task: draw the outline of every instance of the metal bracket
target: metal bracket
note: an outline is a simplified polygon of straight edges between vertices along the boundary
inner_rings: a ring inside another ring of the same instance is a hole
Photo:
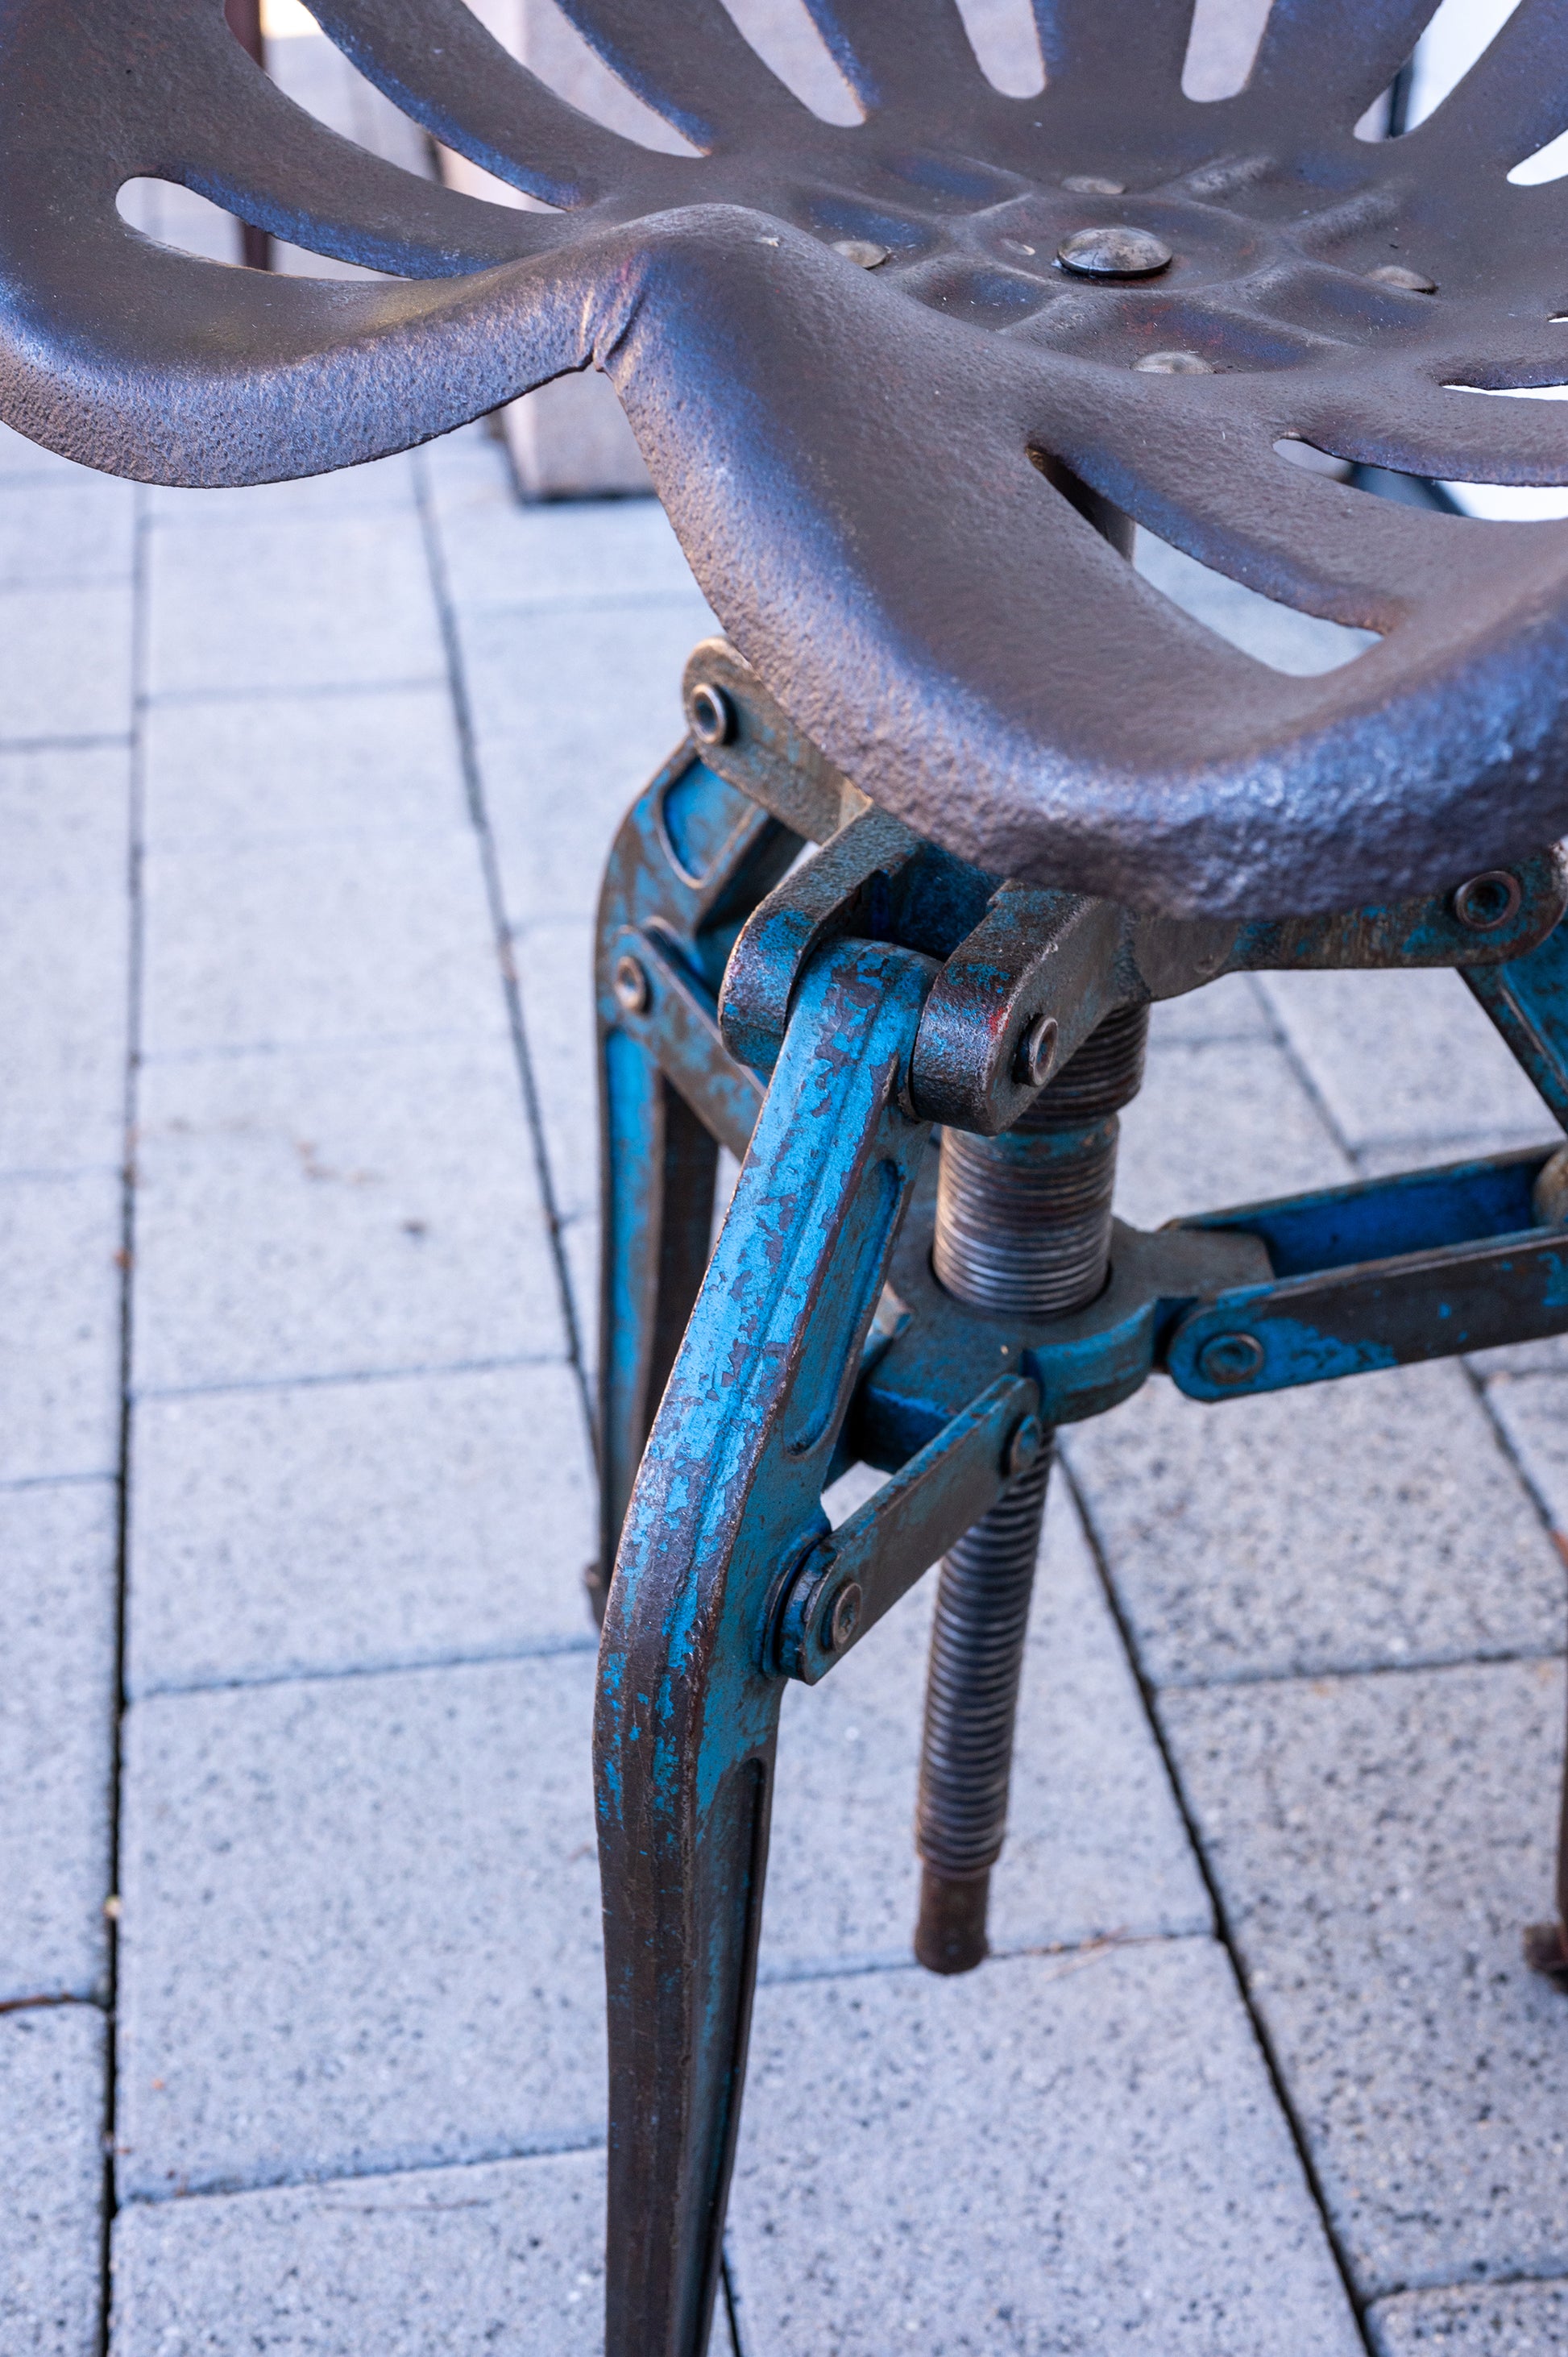
[[[1322,916],[1238,924],[1163,919],[1084,896],[991,877],[917,837],[904,823],[869,807],[800,733],[727,642],[713,639],[694,651],[684,683],[688,716],[710,766],[822,849],[785,876],[740,931],[723,985],[719,1025],[732,1056],[763,1072],[776,1061],[801,972],[825,941],[849,936],[896,941],[943,960],[911,1066],[911,1103],[926,1118],[983,1135],[1000,1135],[1103,1017],[1117,1007],[1181,996],[1229,973],[1448,966],[1475,973],[1473,986],[1502,1021],[1513,1001],[1481,974],[1522,960],[1546,942],[1568,906],[1568,862],[1558,846],[1436,895]],[[1568,1074],[1538,1042],[1537,1060],[1568,1107]]]
[[[984,1513],[1044,1446],[1037,1385],[1025,1377],[1002,1377],[949,1423],[832,1535],[821,1541],[785,1583],[777,1614],[772,1656],[777,1670],[810,1684],[817,1683]]]

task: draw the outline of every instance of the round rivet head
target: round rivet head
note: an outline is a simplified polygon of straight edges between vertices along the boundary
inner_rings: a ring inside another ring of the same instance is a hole
[[[1542,1225],[1560,1229],[1568,1226],[1568,1148],[1560,1148],[1545,1163],[1538,1174],[1531,1191],[1531,1206],[1536,1220]]]
[[[868,240],[852,238],[833,242],[832,250],[858,267],[868,270],[877,268],[889,258],[890,248]]]
[[[1056,1065],[1059,1043],[1059,1027],[1056,1018],[1043,1013],[1032,1021],[1021,1040],[1015,1061],[1015,1077],[1026,1088],[1039,1089],[1045,1085]]]
[[[1256,1337],[1243,1332],[1215,1336],[1203,1345],[1197,1361],[1197,1372],[1206,1382],[1229,1388],[1249,1382],[1262,1371],[1265,1357],[1263,1347]]]
[[[1062,185],[1066,189],[1078,193],[1111,195],[1125,194],[1125,183],[1114,179],[1089,175],[1073,175],[1064,178]]]
[[[649,1006],[650,988],[646,972],[637,958],[629,952],[623,952],[617,960],[613,974],[614,994],[619,1005],[628,1013],[641,1013]]]
[[[1429,295],[1437,292],[1436,283],[1424,274],[1399,264],[1384,264],[1374,268],[1366,274],[1372,281],[1405,291]]]
[[[1522,899],[1522,889],[1517,877],[1508,870],[1487,871],[1461,885],[1453,895],[1452,907],[1455,919],[1467,929],[1478,931],[1493,931],[1517,916]]]
[[[1014,1480],[1027,1472],[1037,1461],[1045,1442],[1045,1428],[1039,1417],[1030,1415],[1021,1419],[1010,1435],[1004,1453],[1003,1470],[1007,1479]]]
[[[834,1597],[825,1623],[824,1637],[828,1650],[834,1653],[843,1651],[849,1644],[858,1630],[864,1600],[862,1588],[856,1581],[849,1580],[841,1587]]]
[[[1181,349],[1145,353],[1132,364],[1135,371],[1165,375],[1205,375],[1215,372],[1214,364],[1195,351]]]
[[[689,704],[689,719],[693,737],[703,745],[719,746],[730,741],[735,732],[735,715],[730,700],[723,689],[710,683],[699,682],[692,689]]]
[[[1122,224],[1083,229],[1062,240],[1056,257],[1062,267],[1073,274],[1106,280],[1136,280],[1162,273],[1173,260],[1172,250],[1152,232]]]

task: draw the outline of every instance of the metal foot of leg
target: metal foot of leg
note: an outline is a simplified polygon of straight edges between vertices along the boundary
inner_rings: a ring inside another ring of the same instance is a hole
[[[1568,1932],[1560,1921],[1527,1926],[1522,1937],[1525,1960],[1530,1968],[1550,1981],[1564,1994],[1568,1994]]]
[[[1042,1447],[1036,1462],[944,1559],[940,1579],[929,1659],[916,1841],[924,1867],[915,1953],[927,1969],[949,1975],[973,1969],[987,1954],[986,1913],[990,1871],[1004,1838],[1017,1695],[1050,1459],[1049,1447]]]

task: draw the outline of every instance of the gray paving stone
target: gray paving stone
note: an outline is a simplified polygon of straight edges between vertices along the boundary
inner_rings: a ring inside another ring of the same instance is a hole
[[[596,1380],[598,1344],[599,1224],[596,1213],[585,1213],[563,1222],[559,1232],[575,1329],[577,1350],[590,1385]]]
[[[1568,2274],[1568,2208],[1562,2197],[1565,2110],[1568,2106],[1568,2011],[1561,1996],[1522,1964],[1520,1926],[1550,1911],[1562,1750],[1563,1665],[1535,1662],[1165,1695],[1160,1706],[1197,1822],[1342,2244],[1364,2296],[1482,2277]]]
[[[438,2348],[446,2357],[598,2357],[602,2351],[604,2159],[597,2151],[126,2207],[114,2224],[113,2357],[426,2357]],[[732,2357],[733,2345],[721,2313],[709,2357]]]
[[[0,1265],[6,1272],[6,1314],[0,1325],[0,1482],[117,1471],[119,1457],[122,1183],[116,1175],[88,1171],[76,1174],[0,1178]]]
[[[1123,1933],[1207,1932],[1209,1907],[1162,1763],[1069,1499],[1059,1488],[1052,1497],[1034,1604],[1015,1761],[1008,1842],[993,1881],[991,1936],[998,1953]],[[838,1962],[908,1962],[918,1887],[912,1835],[926,1656],[936,1575],[932,1573],[820,1687],[789,1686],[785,1695],[763,1944],[763,1972],[777,1976]]]
[[[327,474],[239,489],[188,489],[155,485],[147,493],[150,515],[159,523],[187,527],[240,527],[245,530],[282,521],[327,522],[390,509],[405,514],[413,508],[415,487],[413,455],[404,453]]]
[[[598,1086],[594,968],[595,935],[587,924],[539,924],[526,929],[512,945],[531,1061],[537,1090],[556,1210],[563,1219],[596,1213],[598,1205]]]
[[[0,1168],[41,1170],[87,1165],[116,1167],[124,1160],[129,906],[127,878],[130,759],[128,748],[70,748],[0,756],[0,833],[6,853],[0,900],[0,1001],[17,1013],[0,1035]]]
[[[284,1675],[406,1665],[593,1641],[581,1574],[597,1541],[581,1396],[573,1370],[559,1364],[392,1381],[209,1394],[139,1402],[134,1425],[129,1680],[133,1693]]]
[[[0,479],[12,484],[28,479],[86,482],[102,480],[92,470],[63,457],[31,440],[9,426],[0,426]]]
[[[417,124],[356,70],[348,59],[326,36],[313,29],[303,10],[292,11],[280,29],[277,9],[269,7],[267,61],[269,74],[293,102],[373,154],[423,178],[434,178],[428,140]],[[318,270],[328,257],[307,255],[309,265]]]
[[[234,850],[238,845],[341,833],[362,834],[457,823],[467,817],[450,695],[443,683],[413,688],[263,695],[153,705],[146,716],[145,833],[150,845],[162,850],[198,844]]]
[[[1156,1057],[1166,1042],[1190,1044],[1214,1039],[1270,1039],[1273,1031],[1272,1021],[1251,974],[1231,974],[1176,999],[1157,1003],[1151,1008],[1150,1052]]]
[[[150,1698],[129,1712],[122,1937],[119,2130],[123,2191],[130,2199],[509,2156],[602,2133],[605,2072],[598,1897],[589,1754],[593,1658],[564,1657]]]
[[[507,1028],[506,1008],[475,835],[466,827],[407,835],[376,834],[151,853],[145,865],[146,942],[143,1033],[145,1053],[161,1055],[213,1048],[307,1045],[459,1033],[501,1035]]]
[[[418,519],[411,513],[353,511],[327,521],[234,522],[195,528],[162,525],[152,535],[148,680],[155,694],[370,684],[403,685],[444,675],[444,656]]]
[[[890,2350],[1097,2357],[1111,2348],[1184,2357],[1349,2357],[1361,2344],[1222,1952],[1206,1942],[1179,1942],[1065,1958],[1006,1960],[946,1983],[912,1972],[769,1987],[760,1993],[729,2241],[746,2357],[886,2357]]]
[[[1458,976],[1445,970],[1403,972],[1273,974],[1258,978],[1268,1002],[1352,1150],[1394,1140],[1528,1142],[1552,1135],[1550,1118],[1491,1023]]]
[[[1136,569],[1157,589],[1218,635],[1274,670],[1295,675],[1317,674],[1339,668],[1378,643],[1375,635],[1313,617],[1269,598],[1217,572],[1141,528],[1136,535]]]
[[[136,494],[132,484],[105,477],[74,473],[69,476],[42,475],[33,482],[11,484],[0,507],[0,588],[129,582],[132,568]]]
[[[591,920],[597,899],[600,872],[621,817],[682,737],[680,681],[690,648],[715,627],[705,605],[690,597],[660,603],[525,612],[485,610],[462,618],[462,638],[482,770],[501,865],[509,915],[514,925],[544,919]]]
[[[234,218],[195,191],[159,178],[136,178],[122,186],[116,200],[120,215],[141,232],[161,243],[232,266],[241,260],[240,231]]]
[[[44,1485],[0,1492],[0,1619],[6,1632],[0,1682],[0,2003],[28,1999],[102,1995],[107,1947],[103,1903],[110,1891],[110,1829],[113,1737],[116,1707],[117,1497],[110,1483]]]
[[[1158,1684],[1554,1651],[1563,1641],[1563,1569],[1526,1492],[1460,1370],[1431,1364],[1214,1405],[1187,1400],[1161,1377],[1107,1416],[1069,1429],[1063,1441],[1148,1674]]]
[[[1488,1386],[1487,1398],[1531,1486],[1547,1509],[1560,1548],[1568,1547],[1568,1383],[1562,1375],[1542,1375],[1537,1378],[1495,1378]]]
[[[1222,1039],[1193,1043],[1167,1039],[1151,1055],[1144,1091],[1122,1115],[1116,1203],[1118,1215],[1141,1227],[1154,1227],[1175,1216],[1345,1181],[1352,1170],[1281,1052],[1270,1040]]]
[[[1460,2287],[1455,2290],[1400,2296],[1374,2307],[1368,2319],[1375,2357],[1405,2357],[1420,2350],[1441,2349],[1449,2357],[1549,2357],[1568,2348],[1568,2286],[1560,2283]]]
[[[132,591],[128,585],[13,588],[0,592],[0,739],[5,742],[127,734],[132,721]]]
[[[156,1389],[560,1356],[564,1348],[556,1285],[509,1043],[498,1039],[230,1056],[149,1064],[143,1073],[138,1170],[136,1367],[138,1387]]]
[[[1470,1354],[1466,1362],[1477,1374],[1488,1381],[1498,1376],[1520,1377],[1568,1372],[1568,1336],[1557,1336],[1535,1342],[1502,1346],[1491,1351]]]
[[[428,459],[455,602],[463,616],[498,606],[510,611],[538,605],[628,603],[640,598],[697,597],[700,594],[664,512],[655,499],[617,499],[527,506],[518,500],[501,446],[486,436],[461,442],[456,436],[432,448]]]
[[[103,2118],[103,2024],[93,2007],[71,2006],[31,2008],[0,2017],[0,2179],[6,2195],[0,2206],[0,2345],[16,2357],[96,2357],[99,2349]]]

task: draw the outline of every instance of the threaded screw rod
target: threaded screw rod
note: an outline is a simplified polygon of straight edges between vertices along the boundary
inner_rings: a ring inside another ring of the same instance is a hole
[[[926,1968],[947,1975],[969,1970],[984,1959],[990,1874],[1004,1843],[1023,1655],[1052,1451],[1047,1445],[942,1562],[929,1662],[916,1841],[923,1868],[915,1954]],[[1094,1299],[1107,1279],[1118,1108],[1137,1093],[1148,1029],[1146,1007],[1109,1017],[1008,1135],[992,1140],[949,1130],[942,1141],[932,1265],[944,1288],[977,1308],[1042,1320],[1069,1313]]]

